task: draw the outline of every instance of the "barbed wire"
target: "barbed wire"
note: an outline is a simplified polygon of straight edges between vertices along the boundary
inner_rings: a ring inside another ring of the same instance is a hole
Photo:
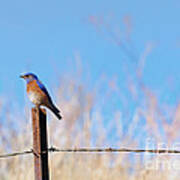
[[[54,147],[50,147],[49,149],[48,147],[48,152],[59,152],[66,153],[64,152],[71,153],[88,153],[86,152],[93,153],[114,153],[146,153],[163,154],[180,154],[180,150],[174,150],[156,149],[137,149],[119,148],[68,148],[62,149]],[[0,158],[5,158],[19,156],[31,154],[38,156],[38,155],[39,154],[32,149],[30,150],[23,151],[19,152],[16,152],[4,154],[0,154]],[[45,151],[43,151],[42,154],[47,152]]]
[[[11,157],[19,156],[29,154],[33,154],[33,150],[26,150],[28,151],[17,152],[5,154],[0,154],[0,158],[4,158]]]

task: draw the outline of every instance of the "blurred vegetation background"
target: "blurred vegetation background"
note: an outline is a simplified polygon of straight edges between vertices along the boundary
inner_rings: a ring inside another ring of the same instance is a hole
[[[180,106],[178,105],[169,110],[167,105],[160,105],[158,98],[143,82],[140,75],[141,70],[136,68],[137,76],[132,78],[130,73],[127,73],[127,86],[128,92],[125,96],[116,83],[115,79],[108,79],[103,75],[94,88],[90,88],[88,84],[88,77],[86,81],[82,81],[83,74],[80,67],[74,75],[68,72],[63,76],[59,77],[59,84],[54,88],[55,92],[54,98],[58,106],[62,111],[64,119],[60,122],[50,113],[48,113],[49,146],[53,146],[61,148],[95,147],[138,148],[146,148],[146,144],[150,148],[164,148],[168,146],[171,150],[179,135],[179,120]],[[172,155],[157,155],[118,153],[50,153],[49,157],[51,177],[52,180],[65,179],[101,179],[105,180],[114,179],[139,179],[179,179],[178,165],[172,167],[173,159],[178,159],[178,156]],[[32,133],[30,107],[27,105],[25,109],[18,109],[17,107],[1,101],[1,116],[0,137],[0,154],[17,151],[28,150],[32,148]],[[19,180],[24,179],[28,180],[33,179],[33,155],[26,155],[4,159],[0,159],[0,180],[10,180],[8,179]],[[110,111],[110,121],[107,120],[109,109],[107,104],[111,106],[112,98],[118,98],[122,104],[122,109],[117,109],[112,107]],[[133,114],[129,109],[130,103],[128,101],[129,97],[136,103]],[[146,165],[148,155],[148,161],[152,164],[148,169]],[[164,143],[166,146],[157,147],[158,143]],[[151,143],[147,142],[149,137]],[[104,84],[106,84],[106,88],[104,90]],[[168,117],[172,119],[170,123]],[[129,80],[133,78],[133,82]]]

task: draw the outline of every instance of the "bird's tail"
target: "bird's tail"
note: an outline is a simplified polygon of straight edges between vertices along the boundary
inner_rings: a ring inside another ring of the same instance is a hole
[[[60,114],[59,108],[58,110],[55,105],[54,106],[53,104],[47,107],[56,115],[59,120],[63,119],[62,118],[62,116]]]

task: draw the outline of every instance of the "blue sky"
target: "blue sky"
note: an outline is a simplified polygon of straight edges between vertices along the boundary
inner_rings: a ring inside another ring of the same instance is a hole
[[[24,93],[24,85],[18,77],[24,71],[29,70],[36,72],[47,85],[48,87],[56,83],[57,79],[54,70],[54,66],[61,74],[74,70],[74,65],[71,61],[77,52],[80,56],[83,64],[89,71],[92,83],[92,86],[101,75],[105,74],[110,77],[117,76],[119,85],[124,80],[123,73],[124,56],[119,47],[103,38],[88,21],[88,16],[100,16],[108,19],[110,15],[112,19],[112,25],[121,28],[123,16],[127,15],[131,17],[133,26],[132,38],[137,54],[141,54],[145,47],[146,43],[152,42],[156,45],[151,54],[147,57],[147,61],[144,71],[144,81],[153,89],[158,93],[162,101],[167,101],[171,103],[177,102],[180,92],[180,74],[179,70],[180,64],[180,25],[179,21],[180,13],[180,3],[176,0],[156,0],[146,1],[140,0],[132,1],[128,0],[124,1],[120,0],[113,1],[101,0],[81,1],[83,0],[71,1],[22,1],[24,0],[10,1],[0,1],[0,60],[1,64],[0,77],[0,95],[16,95],[18,101],[21,101],[22,93]],[[173,84],[169,85],[168,79],[173,79]]]

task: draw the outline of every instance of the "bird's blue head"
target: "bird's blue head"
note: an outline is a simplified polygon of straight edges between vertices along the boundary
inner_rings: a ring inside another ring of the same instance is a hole
[[[35,74],[31,73],[26,73],[26,74],[19,76],[22,78],[28,83],[34,80],[38,80],[38,78]]]

